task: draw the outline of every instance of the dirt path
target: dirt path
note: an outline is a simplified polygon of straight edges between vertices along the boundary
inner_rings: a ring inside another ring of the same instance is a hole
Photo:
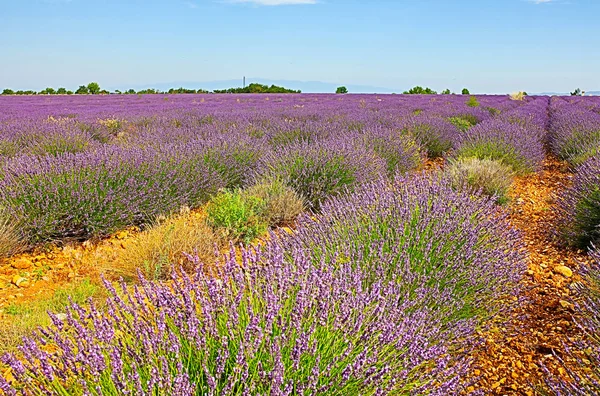
[[[553,233],[556,228],[556,212],[553,208],[556,194],[570,182],[571,174],[567,172],[564,164],[553,158],[546,158],[541,172],[517,179],[512,193],[512,201],[509,208],[511,221],[523,234],[530,256],[529,268],[523,276],[524,295],[510,310],[507,317],[497,319],[490,329],[483,334],[486,341],[476,355],[476,369],[472,375],[479,378],[472,389],[482,390],[487,394],[512,395],[539,395],[538,386],[545,382],[541,364],[555,375],[563,375],[565,372],[554,353],[569,362],[569,358],[563,354],[564,345],[570,345],[569,338],[578,337],[578,332],[572,320],[572,308],[567,301],[570,295],[569,284],[578,278],[577,273],[578,263],[587,261],[584,252],[577,252],[561,247]]]
[[[125,230],[118,233],[95,244],[89,242],[81,243],[75,243],[62,247],[51,246],[46,249],[38,249],[34,251],[16,255],[9,258],[0,260],[0,320],[2,320],[5,308],[12,304],[21,304],[51,295],[54,290],[64,285],[71,284],[86,278],[91,278],[98,281],[99,269],[98,262],[105,261],[109,262],[117,257],[119,250],[125,247],[122,243],[135,236],[135,231]]]

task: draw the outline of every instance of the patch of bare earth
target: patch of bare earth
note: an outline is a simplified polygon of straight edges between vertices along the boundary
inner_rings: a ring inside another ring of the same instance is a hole
[[[569,286],[571,282],[578,280],[577,269],[581,263],[587,263],[585,252],[562,247],[555,235],[557,216],[554,206],[557,194],[569,184],[572,176],[563,163],[549,156],[544,162],[542,171],[528,176],[517,178],[511,196],[512,200],[509,206],[510,218],[514,226],[521,231],[530,256],[528,269],[523,275],[522,281],[523,291],[521,296],[513,303],[504,317],[496,318],[490,328],[485,330],[482,335],[485,341],[474,356],[476,370],[470,375],[475,384],[468,391],[481,390],[486,394],[509,395],[539,395],[544,387],[544,378],[550,375],[541,368],[545,366],[552,376],[568,377],[560,360],[576,369],[571,356],[567,356],[564,352],[580,334],[573,321],[573,308],[569,301],[571,292]]]

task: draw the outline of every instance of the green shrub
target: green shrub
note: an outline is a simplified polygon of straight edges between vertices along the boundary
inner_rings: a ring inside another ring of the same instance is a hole
[[[265,179],[243,191],[243,196],[245,200],[253,198],[263,202],[264,206],[261,216],[270,226],[279,226],[291,224],[305,209],[305,203],[301,196],[279,179],[275,178]]]
[[[470,96],[466,103],[467,106],[472,107],[479,107],[480,105],[478,99],[474,96]]]
[[[0,140],[0,157],[12,157],[17,155],[22,150],[22,146],[20,142],[15,140],[9,139],[4,140]]]
[[[236,241],[243,241],[248,243],[260,235],[267,231],[267,223],[262,217],[265,207],[265,202],[259,198],[245,194],[240,190],[234,191],[224,191],[214,196],[209,202],[207,206],[207,222],[226,238]]]
[[[475,124],[472,123],[467,119],[461,116],[453,116],[455,117],[450,117],[449,116],[448,121],[458,128],[459,130],[463,131],[467,130]]]
[[[27,136],[23,145],[28,147],[29,152],[34,155],[50,155],[57,156],[64,153],[77,153],[86,151],[89,147],[91,138],[82,134],[46,135],[37,134]]]
[[[514,174],[510,168],[499,161],[493,160],[470,157],[468,158],[461,158],[451,161],[445,173],[450,179],[454,188],[470,188],[474,190],[480,191],[489,196],[495,196],[498,203],[503,204],[509,201],[508,195],[512,182]]]
[[[502,112],[498,109],[493,107],[486,107],[485,109],[489,112],[491,116],[496,116]]]
[[[593,157],[600,155],[600,140],[598,146],[591,145],[586,149],[581,150],[580,152],[570,157],[568,161],[574,168],[578,167]]]

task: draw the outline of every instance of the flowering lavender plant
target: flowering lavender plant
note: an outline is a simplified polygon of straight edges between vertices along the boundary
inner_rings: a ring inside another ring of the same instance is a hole
[[[561,215],[560,232],[563,238],[566,243],[584,248],[588,247],[590,242],[595,243],[597,246],[600,242],[600,155],[597,155],[589,159],[577,169],[572,186],[565,190],[559,197],[559,210]]]
[[[404,173],[417,168],[423,164],[424,160],[424,153],[419,143],[410,135],[400,133],[394,129],[379,127],[374,127],[365,131],[360,137],[364,143],[366,148],[373,151],[380,157],[386,161],[388,174],[392,176],[398,173]]]
[[[456,136],[459,132],[457,128],[451,123],[439,117],[431,116],[422,116],[412,117],[405,120],[402,127],[404,131],[414,137],[427,151],[427,155],[433,158],[441,156],[453,147]]]
[[[497,160],[512,168],[516,173],[525,173],[534,171],[540,168],[544,155],[542,140],[543,138],[541,130],[523,127],[519,125],[500,120],[488,120],[473,127],[459,136],[459,142],[454,155],[459,158],[474,157],[484,159]]]
[[[314,144],[300,144],[275,150],[264,157],[261,164],[257,167],[256,176],[257,180],[267,177],[277,177],[302,196],[313,209],[318,210],[322,201],[329,197],[334,196],[385,173],[386,163],[373,152],[362,147],[352,140],[332,139]]]
[[[550,138],[550,145],[554,153],[574,166],[579,166],[587,159],[599,153],[600,153],[600,115],[587,109],[579,104],[569,104],[560,99],[556,99],[552,104],[552,112],[549,136]]]
[[[497,309],[500,297],[515,293],[520,274],[526,269],[525,257],[519,235],[508,223],[505,215],[498,212],[493,199],[482,197],[474,198],[467,193],[454,191],[449,180],[418,175],[410,177],[398,177],[393,182],[383,179],[364,185],[353,194],[329,200],[322,206],[322,215],[316,218],[304,216],[299,220],[297,232],[291,237],[283,237],[282,243],[290,249],[298,248],[311,252],[315,260],[326,262],[341,257],[363,268],[372,283],[383,280],[395,282],[407,293],[413,293],[422,288],[437,288],[447,296],[446,300],[432,301],[441,318],[481,317]]]
[[[106,312],[100,312],[92,304],[88,310],[75,305],[68,309],[65,321],[52,314],[54,326],[40,330],[36,337],[24,341],[19,356],[5,355],[2,360],[11,367],[18,384],[13,387],[0,377],[0,387],[7,395],[16,395],[18,390],[27,394],[82,394],[97,395],[138,394],[210,395],[259,394],[285,395],[398,394],[455,394],[461,389],[458,380],[468,362],[462,353],[455,349],[458,340],[473,329],[467,322],[459,321],[450,326],[419,301],[449,298],[426,285],[411,296],[397,283],[375,282],[368,288],[363,287],[370,275],[352,262],[334,260],[315,267],[312,259],[299,250],[285,254],[277,244],[268,243],[264,250],[242,252],[241,266],[233,249],[214,278],[201,269],[192,277],[174,275],[171,286],[144,281],[132,291],[124,287],[120,293],[107,283],[112,296],[107,302]]]

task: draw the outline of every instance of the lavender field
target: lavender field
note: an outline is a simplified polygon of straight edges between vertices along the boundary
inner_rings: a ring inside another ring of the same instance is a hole
[[[491,325],[523,300],[527,291],[522,281],[530,266],[530,249],[512,220],[515,204],[513,183],[542,173],[548,157],[560,162],[573,179],[561,189],[547,211],[557,218],[550,232],[564,251],[590,253],[569,291],[574,325],[578,339],[557,354],[565,364],[564,376],[548,368],[541,378],[520,381],[532,394],[600,394],[599,342],[600,216],[600,99],[592,97],[499,96],[441,95],[232,95],[152,95],[0,96],[0,256],[6,262],[53,247],[96,243],[133,227],[142,239],[169,227],[154,243],[161,254],[142,257],[141,248],[126,256],[132,276],[102,281],[106,299],[71,303],[61,312],[50,312],[51,325],[34,330],[0,360],[10,375],[0,375],[0,395],[431,395],[491,394],[492,390],[479,387],[476,360]],[[201,214],[199,223],[190,223],[191,214]]]

